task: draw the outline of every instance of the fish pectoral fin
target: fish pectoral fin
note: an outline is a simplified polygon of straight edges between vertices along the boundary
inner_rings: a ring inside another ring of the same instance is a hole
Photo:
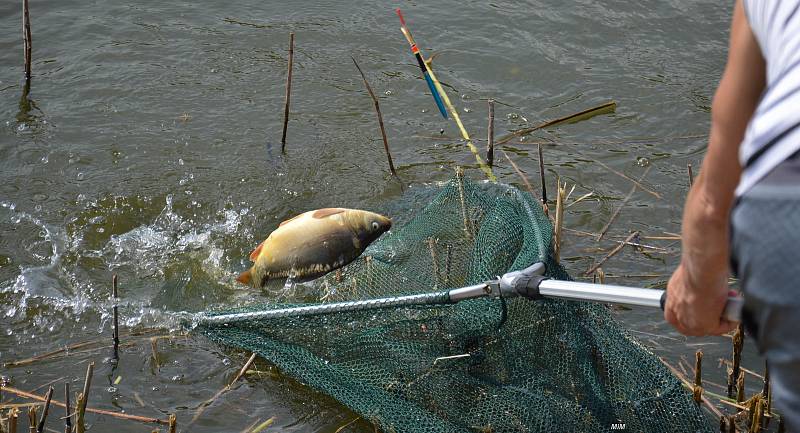
[[[249,258],[254,263],[257,259],[265,242],[266,241],[263,241],[250,253]]]
[[[252,277],[250,270],[247,270],[239,275],[236,280],[240,283],[247,285],[251,285],[251,281]]]
[[[316,219],[321,219],[333,215],[345,212],[345,209],[341,208],[322,208],[324,209],[319,209],[315,211],[311,216]]]

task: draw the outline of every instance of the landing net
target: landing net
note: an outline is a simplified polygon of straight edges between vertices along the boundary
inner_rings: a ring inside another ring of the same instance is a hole
[[[644,347],[617,323],[605,306],[580,302],[516,299],[473,299],[456,304],[388,308],[199,326],[200,331],[221,344],[255,352],[298,381],[332,397],[375,424],[384,432],[605,432],[623,424],[626,432],[710,432],[715,430],[680,382]],[[314,282],[316,303],[366,299],[432,292],[475,284],[540,261],[546,263],[549,276],[569,280],[567,273],[551,259],[552,225],[532,196],[509,186],[474,182],[458,177],[438,188],[431,188],[413,218],[375,242],[357,261]],[[209,315],[287,308],[286,303],[270,303],[233,310],[205,312]]]

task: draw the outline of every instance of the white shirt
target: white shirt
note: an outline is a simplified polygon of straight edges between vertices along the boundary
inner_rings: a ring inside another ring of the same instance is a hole
[[[767,87],[749,123],[739,151],[739,159],[744,171],[736,191],[737,196],[742,195],[779,164],[800,149],[800,0],[743,0],[745,10],[749,24],[758,42],[767,65]]]

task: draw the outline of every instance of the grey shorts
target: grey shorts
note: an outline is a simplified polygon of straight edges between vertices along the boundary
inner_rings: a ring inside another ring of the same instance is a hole
[[[760,352],[767,360],[770,370],[774,406],[783,415],[787,432],[800,432],[800,157],[786,163],[740,198],[731,215],[731,257],[733,269],[739,278],[745,297],[743,322],[749,334],[753,336]]]

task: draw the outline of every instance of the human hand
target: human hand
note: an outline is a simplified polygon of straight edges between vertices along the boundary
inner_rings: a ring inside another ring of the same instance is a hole
[[[731,331],[736,327],[736,323],[726,320],[722,316],[730,292],[726,287],[727,274],[706,278],[706,281],[717,281],[712,286],[718,286],[720,290],[708,290],[712,287],[697,288],[693,284],[685,265],[680,264],[669,280],[667,288],[668,296],[664,311],[665,320],[671,324],[682,334],[690,336],[720,335]]]

